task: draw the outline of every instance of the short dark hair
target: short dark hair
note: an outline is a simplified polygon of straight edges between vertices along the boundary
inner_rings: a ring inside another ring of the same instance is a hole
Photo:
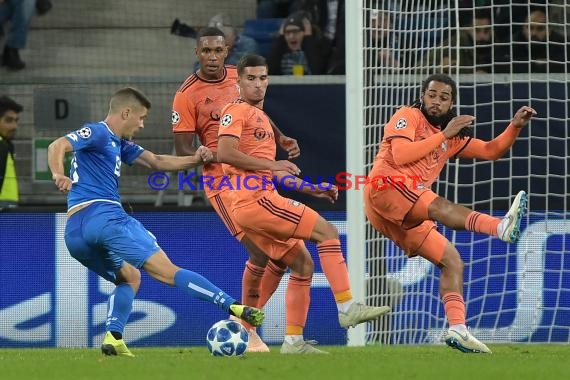
[[[474,14],[473,20],[474,19],[488,19],[492,24],[492,18],[491,11],[488,9],[477,9]],[[474,25],[474,21],[470,24]]]
[[[18,114],[22,112],[23,110],[23,106],[16,102],[12,99],[9,97],[5,95],[1,96],[0,97],[0,117],[3,117],[6,112],[8,111],[12,111]]]
[[[547,14],[547,10],[546,7],[539,5],[534,5],[529,7],[529,15],[528,15],[529,17],[531,13],[538,11],[546,15]]]
[[[430,82],[434,81],[444,83],[450,86],[452,90],[452,101],[456,104],[457,94],[457,86],[454,80],[446,74],[432,74],[422,82],[421,93],[424,94],[428,87]]]
[[[117,107],[123,106],[129,103],[135,102],[139,104],[147,109],[151,109],[151,103],[149,99],[140,91],[132,87],[124,87],[116,92],[112,97],[110,102],[110,106],[112,110],[116,110]]]
[[[203,27],[199,32],[197,38],[198,40],[203,37],[218,36],[220,36],[225,39],[225,35],[223,31],[220,29],[216,27]]]
[[[268,67],[266,60],[264,57],[256,54],[249,54],[244,56],[238,61],[237,67],[238,75],[242,75],[246,67],[252,67],[263,66]]]

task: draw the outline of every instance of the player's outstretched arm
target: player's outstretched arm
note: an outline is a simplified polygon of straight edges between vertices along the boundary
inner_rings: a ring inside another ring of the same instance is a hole
[[[505,130],[501,134],[490,141],[485,141],[478,139],[471,139],[464,150],[458,156],[462,158],[474,158],[486,160],[496,160],[500,158],[509,150],[516,140],[522,128],[527,125],[530,120],[537,114],[535,110],[528,106],[522,106],[515,114],[511,122]]]
[[[64,174],[64,157],[67,152],[72,152],[73,148],[70,142],[64,137],[60,137],[48,146],[48,165],[52,174],[52,179],[58,189],[62,192],[67,192],[71,190],[72,184],[71,179]]]
[[[200,146],[193,156],[188,156],[158,155],[146,150],[133,162],[146,167],[155,170],[172,171],[189,169],[209,162],[213,160],[213,155],[210,149],[203,146]]]

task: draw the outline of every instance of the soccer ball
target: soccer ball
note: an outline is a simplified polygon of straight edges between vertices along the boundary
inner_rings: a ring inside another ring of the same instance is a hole
[[[239,322],[232,320],[221,320],[214,324],[209,330],[206,337],[208,350],[215,356],[240,356],[244,354],[248,346],[249,340],[249,336],[247,331]]]

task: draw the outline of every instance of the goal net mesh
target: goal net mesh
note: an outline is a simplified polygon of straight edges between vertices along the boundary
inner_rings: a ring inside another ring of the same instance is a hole
[[[490,140],[506,128],[517,109],[528,104],[539,113],[523,130],[511,150],[497,161],[460,160],[448,162],[433,189],[438,195],[470,208],[496,216],[503,216],[517,191],[524,190],[529,194],[529,212],[522,222],[522,233],[518,243],[509,245],[486,235],[452,231],[438,224],[439,229],[458,249],[465,264],[464,287],[468,326],[476,337],[484,341],[507,342],[567,342],[570,338],[570,260],[566,254],[570,246],[570,220],[568,212],[569,169],[568,40],[568,7],[564,1],[529,2],[515,1],[381,1],[361,0],[363,31],[363,127],[350,133],[360,133],[365,148],[363,173],[369,174],[382,137],[384,125],[399,106],[412,104],[419,97],[422,80],[432,73],[447,73],[458,85],[457,112],[476,116],[474,134],[477,139]],[[439,293],[439,269],[421,257],[406,258],[402,251],[363,220],[365,227],[366,252],[365,259],[367,303],[376,305],[389,304],[393,309],[392,314],[368,326],[366,338],[367,343],[410,344],[438,342],[447,323]]]

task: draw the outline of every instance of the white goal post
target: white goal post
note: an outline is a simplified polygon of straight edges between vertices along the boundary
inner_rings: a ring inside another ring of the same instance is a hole
[[[530,104],[539,114],[522,132],[512,149],[498,161],[457,160],[448,162],[433,190],[441,196],[481,212],[502,217],[517,190],[525,190],[529,195],[529,213],[523,221],[521,238],[517,244],[509,245],[483,235],[439,229],[459,250],[465,264],[464,296],[467,310],[467,324],[475,336],[486,342],[570,342],[570,220],[569,207],[570,185],[570,91],[569,60],[570,6],[563,0],[533,1],[501,1],[403,0],[399,1],[357,0],[346,3],[346,138],[347,172],[357,175],[368,174],[379,146],[383,127],[398,106],[410,104],[420,96],[421,81],[431,74],[445,72],[458,84],[457,112],[476,116],[474,136],[487,141],[501,133],[519,107]],[[349,345],[437,343],[447,324],[438,292],[439,270],[425,259],[405,257],[402,251],[376,232],[364,218],[362,191],[353,187],[347,193],[347,244],[349,272],[355,299],[365,299],[370,304],[390,304],[393,310],[390,316],[349,331]]]

